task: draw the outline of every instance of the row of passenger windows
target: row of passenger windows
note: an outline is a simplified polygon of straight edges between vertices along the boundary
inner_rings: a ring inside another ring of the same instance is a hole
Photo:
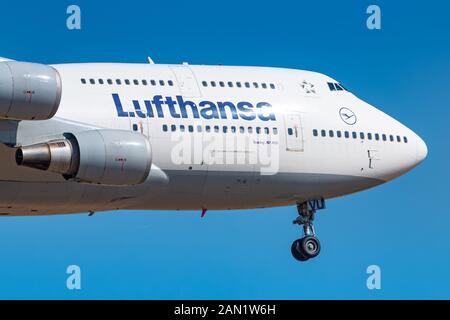
[[[191,125],[177,125],[173,124],[171,125],[164,124],[162,127],[163,132],[174,132],[178,131],[183,132],[202,132],[229,133],[269,134],[278,135],[278,129],[275,127],[260,127],[228,126],[217,126],[219,125],[211,126],[207,125],[205,126],[199,125],[195,126]],[[357,132],[327,130],[322,129],[320,132],[320,136],[333,138],[333,137],[350,139],[350,137],[354,139],[364,139],[380,141],[380,140],[394,142],[394,141],[408,143],[408,139],[405,135],[403,138],[398,135],[388,135],[386,134]],[[318,137],[319,135],[319,130],[315,129],[313,131],[313,136]],[[133,130],[137,131],[139,129],[135,124]],[[289,135],[292,135],[292,129],[290,129]]]
[[[106,84],[111,85],[115,84],[118,85],[123,85],[121,84],[129,85],[133,84],[134,85],[142,85],[146,86],[148,85],[155,86],[160,85],[158,86],[163,86],[167,85],[170,86],[174,86],[174,82],[171,80],[144,80],[146,79],[141,80],[133,79],[134,80],[124,79],[125,80],[119,79],[105,79],[107,80],[101,79],[92,79],[94,78],[89,79],[81,78],[81,83],[84,84],[88,84],[88,83],[93,85],[98,84],[102,85]]]
[[[255,127],[233,126],[217,126],[219,125],[211,126],[207,125],[205,126],[199,125],[195,126],[191,125],[173,125],[175,124],[170,125],[164,124],[161,129],[165,132],[171,131],[172,132],[180,131],[181,132],[205,132],[226,133],[230,132],[231,133],[245,133],[254,134],[252,133],[261,134],[269,134],[278,135],[278,129],[275,127]]]
[[[206,81],[202,81],[202,86],[205,87],[227,87],[234,88],[232,87],[243,88],[241,87],[248,88],[254,88],[258,89],[259,88],[266,89],[270,88],[271,89],[276,89],[275,84],[271,83],[269,84],[265,83],[251,82],[237,82],[227,81],[229,82],[221,81],[212,81],[208,82]]]
[[[409,143],[407,138],[405,135],[403,138],[398,135],[397,136],[384,134],[374,133],[354,132],[344,131],[336,130],[338,131],[330,130],[325,130],[324,129],[320,130],[320,137],[327,137],[334,138],[332,137],[343,138],[341,137],[348,138],[359,139],[363,140],[367,138],[367,140],[386,141],[394,142],[395,141],[400,142]],[[318,137],[319,135],[319,130],[315,129],[313,131],[313,136]]]
[[[131,80],[129,79],[96,79],[92,78],[88,79],[84,78],[81,78],[81,84],[89,84],[93,85],[97,84],[104,85],[104,84],[113,85],[113,84],[120,85],[124,84],[127,85],[141,85],[145,86],[149,85],[154,86],[163,86],[167,85],[170,86],[174,86],[173,80],[148,80],[144,79],[140,80],[136,79]],[[219,81],[217,82],[213,81],[209,82],[205,81],[202,81],[202,85],[205,87],[211,86],[212,87],[225,87],[250,88],[275,89],[275,85],[271,83],[270,84],[264,83],[252,82],[254,83],[246,82],[235,82],[227,81],[229,82]]]

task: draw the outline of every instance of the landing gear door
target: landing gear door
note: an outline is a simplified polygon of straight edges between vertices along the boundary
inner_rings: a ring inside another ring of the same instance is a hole
[[[286,151],[295,151],[300,152],[304,151],[304,144],[303,133],[301,123],[301,119],[300,115],[296,114],[286,114],[284,119],[285,121]]]
[[[185,65],[179,66],[170,66],[170,68],[174,74],[176,78],[181,94],[186,97],[200,97],[201,95],[196,78],[189,66]]]

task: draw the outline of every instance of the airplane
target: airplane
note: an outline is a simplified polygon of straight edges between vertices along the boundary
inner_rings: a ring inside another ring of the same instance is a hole
[[[317,211],[325,208],[325,201],[371,188],[397,178],[414,168],[426,158],[428,152],[426,144],[416,133],[388,115],[362,100],[336,80],[321,73],[287,68],[158,64],[149,59],[149,64],[101,63],[81,63],[48,65],[1,58],[0,63],[0,197],[0,214],[6,216],[32,216],[122,210],[201,210],[203,217],[207,210],[228,210],[275,207],[296,205],[298,214],[293,222],[301,227],[302,237],[292,243],[291,252],[296,260],[306,261],[320,254],[321,246],[314,229],[314,221]]]

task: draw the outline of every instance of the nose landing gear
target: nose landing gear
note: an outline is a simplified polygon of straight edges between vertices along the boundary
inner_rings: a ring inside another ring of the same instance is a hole
[[[316,210],[323,209],[325,208],[325,202],[323,198],[319,200],[312,200],[296,204],[299,215],[293,222],[295,224],[302,225],[304,237],[294,241],[291,247],[291,251],[294,258],[299,261],[305,261],[312,258],[316,257],[320,253],[321,247],[320,243],[318,239],[315,235],[313,223],[315,216]]]

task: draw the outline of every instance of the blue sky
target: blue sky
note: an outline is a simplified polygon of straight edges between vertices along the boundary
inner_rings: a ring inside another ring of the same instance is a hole
[[[449,196],[450,38],[450,4],[446,1],[315,1],[130,1],[116,3],[109,1],[76,1],[82,11],[82,30],[70,32],[65,25],[67,2],[9,2],[1,11],[0,27],[2,31],[0,55],[19,60],[47,63],[103,61],[108,62],[145,62],[148,54],[158,63],[177,63],[278,66],[319,71],[336,78],[360,97],[398,119],[423,137],[429,147],[429,156],[422,165],[399,179],[374,189],[328,202],[326,211],[318,213],[316,227],[323,246],[321,256],[302,265],[293,260],[290,253],[291,242],[299,236],[299,229],[290,223],[297,215],[294,207],[228,212],[208,212],[206,219],[200,219],[200,212],[123,212],[103,213],[90,217],[84,215],[0,219],[0,298],[40,298],[75,299],[79,298],[194,299],[311,299],[450,298],[450,211],[446,204]],[[66,267],[72,264],[80,265],[82,274],[82,290],[72,292],[66,288]],[[382,12],[382,30],[372,32],[366,28],[366,7],[378,3]],[[382,272],[382,290],[366,289],[366,267],[372,264],[380,265]]]

